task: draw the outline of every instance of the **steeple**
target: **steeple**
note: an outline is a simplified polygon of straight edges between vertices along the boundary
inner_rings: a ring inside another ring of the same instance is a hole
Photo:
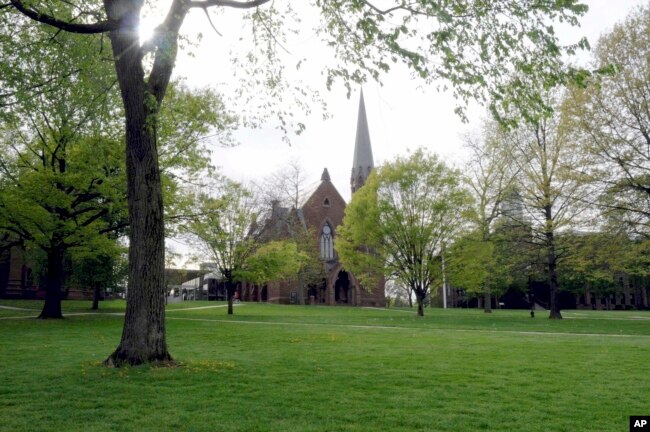
[[[321,181],[331,181],[331,178],[329,173],[327,169],[328,168],[324,168],[324,170],[321,176]]]
[[[361,89],[360,97],[354,153],[351,177],[351,188],[353,193],[362,187],[371,171],[374,167],[374,164],[367,120],[363,95],[363,91]]]

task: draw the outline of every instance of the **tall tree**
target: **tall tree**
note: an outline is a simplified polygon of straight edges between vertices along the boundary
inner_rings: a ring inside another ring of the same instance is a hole
[[[457,0],[442,5],[432,0],[406,4],[398,1],[384,10],[370,1],[329,1],[317,0],[309,6],[318,7],[322,15],[321,33],[335,50],[338,61],[328,72],[328,84],[341,77],[350,87],[350,81],[362,81],[369,75],[376,78],[390,67],[390,63],[404,62],[426,81],[441,78],[451,81],[461,99],[494,97],[490,100],[529,104],[540,100],[526,84],[530,81],[552,84],[567,78],[561,60],[563,52],[576,50],[576,46],[561,47],[549,21],[560,20],[574,25],[587,8],[576,0],[536,2],[535,7],[517,0],[501,2],[469,2]],[[177,55],[180,27],[191,9],[252,9],[251,18],[262,23],[264,31],[254,34],[262,38],[256,46],[263,50],[269,60],[277,59],[274,53],[278,44],[275,32],[281,31],[280,20],[285,19],[270,0],[173,0],[164,19],[156,29],[152,38],[144,43],[139,40],[139,26],[144,0],[105,0],[101,3],[89,2],[82,6],[69,2],[11,0],[1,11],[18,11],[30,19],[69,32],[88,34],[107,33],[111,42],[114,64],[124,106],[130,230],[129,269],[129,286],[125,324],[120,344],[106,362],[115,365],[169,360],[164,321],[164,236],[162,194],[157,145],[158,114],[166,93]],[[513,81],[506,76],[514,69],[530,79]],[[265,81],[275,91],[279,88],[277,76]]]
[[[28,247],[34,246],[42,250],[47,256],[45,287],[46,297],[40,318],[61,318],[61,291],[65,275],[63,271],[64,261],[70,249],[96,241],[96,237],[124,228],[122,222],[126,214],[123,181],[120,171],[119,145],[113,142],[100,139],[81,141],[77,140],[63,143],[50,142],[36,143],[27,147],[39,152],[30,156],[22,154],[21,162],[10,165],[6,164],[12,153],[3,158],[2,171],[7,175],[0,193],[0,229],[22,239]]]
[[[115,106],[118,98],[112,66],[96,56],[102,42],[98,37],[89,38],[67,33],[57,33],[55,28],[34,28],[28,20],[17,20],[5,11],[0,16],[0,49],[3,53],[0,78],[0,129],[3,133],[0,139],[0,232],[11,233],[11,238],[19,240],[27,249],[41,249],[47,257],[44,265],[46,298],[40,318],[61,318],[61,287],[64,277],[63,262],[69,249],[93,240],[96,236],[125,227],[126,206],[120,206],[125,197],[119,139],[121,130],[115,120],[119,113]],[[30,44],[16,44],[16,40],[28,40]]]
[[[92,288],[93,298],[91,309],[98,310],[102,294],[109,290],[116,291],[117,287],[121,285],[126,275],[126,247],[122,245],[111,236],[96,236],[91,241],[70,250],[71,274],[67,282],[73,287]]]
[[[256,251],[256,233],[254,229],[259,214],[258,205],[252,193],[241,184],[227,179],[216,177],[210,188],[203,191],[195,196],[197,210],[192,220],[182,228],[191,238],[197,240],[196,244],[216,265],[226,282],[228,306],[228,314],[233,314],[233,297],[235,293],[235,284],[242,281],[242,273],[245,269],[246,264]]]
[[[471,197],[460,183],[460,172],[449,168],[434,155],[418,150],[407,157],[398,157],[394,162],[384,165],[370,175],[365,186],[355,193],[346,211],[343,223],[339,230],[338,251],[343,266],[358,276],[364,285],[371,286],[382,276],[393,277],[409,285],[417,300],[419,317],[424,315],[424,301],[432,286],[440,286],[442,273],[442,255],[446,244],[450,244],[461,229],[470,211]]]
[[[18,51],[3,63],[11,72],[0,76],[0,87],[5,91],[3,101],[6,105],[0,116],[0,127],[5,132],[0,140],[0,173],[3,185],[0,201],[0,231],[12,234],[11,238],[43,250],[47,256],[45,285],[46,295],[41,318],[61,318],[61,289],[65,274],[62,267],[69,249],[100,241],[94,237],[111,233],[114,242],[127,228],[125,175],[119,138],[123,135],[120,126],[119,95],[112,65],[96,55],[101,46],[100,37],[88,38],[47,28],[32,29],[28,27],[21,32],[19,26],[18,35],[32,34],[34,44]],[[192,91],[175,84],[171,89],[168,103],[159,114],[165,125],[158,132],[161,155],[160,161],[165,192],[169,197],[177,191],[179,179],[188,180],[187,172],[194,176],[206,168],[208,160],[201,138],[215,131],[228,138],[227,133],[235,118],[226,112],[216,93],[208,90]],[[6,32],[12,24],[7,13],[0,14],[0,25]],[[14,42],[0,36],[0,45],[11,53]],[[17,87],[21,82],[29,84],[24,90]],[[48,188],[49,183],[57,184],[54,192]]]
[[[484,312],[492,313],[491,298],[493,294],[498,305],[499,296],[511,285],[513,269],[509,254],[504,253],[504,241],[498,233],[492,233],[488,239],[483,239],[481,231],[475,230],[463,234],[448,248],[445,257],[447,281],[455,287],[460,288],[472,295],[484,295]]]
[[[595,67],[602,68],[610,67],[612,73],[601,77],[594,85],[574,89],[567,108],[573,116],[577,126],[582,132],[582,150],[593,156],[589,167],[590,180],[597,185],[598,201],[605,214],[616,224],[623,224],[628,231],[650,237],[650,111],[648,105],[650,91],[650,6],[646,5],[636,9],[621,23],[599,40],[595,50]]]
[[[497,264],[497,250],[492,242],[495,241],[494,223],[501,214],[501,209],[505,197],[511,189],[516,175],[516,170],[510,162],[508,153],[499,142],[503,137],[500,125],[494,121],[485,123],[480,137],[468,136],[465,140],[465,146],[470,152],[470,158],[466,166],[464,178],[475,198],[476,213],[476,233],[468,235],[454,250],[460,266],[466,270],[470,267],[474,269],[472,277],[476,283],[470,284],[474,293],[482,292],[484,296],[484,311],[489,314],[492,310],[491,305],[492,290],[507,279],[503,259]],[[463,279],[470,274],[465,270]],[[484,256],[479,259],[475,251]],[[463,284],[467,285],[469,280],[462,280]],[[499,272],[502,277],[494,277]]]
[[[282,205],[290,208],[299,209],[304,199],[307,185],[307,174],[304,168],[297,159],[291,159],[286,164],[286,166],[266,177],[261,184],[256,186],[259,191],[259,196],[270,209],[274,202],[278,205]]]
[[[518,169],[517,186],[525,213],[520,214],[528,220],[518,221],[524,224],[532,223],[532,239],[545,257],[545,265],[548,277],[550,319],[562,319],[557,298],[559,289],[558,284],[557,268],[559,256],[556,235],[564,228],[576,221],[577,215],[585,216],[585,185],[575,177],[581,170],[585,160],[577,149],[576,140],[566,116],[559,111],[530,121],[510,133],[504,143],[510,150],[511,159]],[[550,103],[560,104],[561,95],[548,95]]]

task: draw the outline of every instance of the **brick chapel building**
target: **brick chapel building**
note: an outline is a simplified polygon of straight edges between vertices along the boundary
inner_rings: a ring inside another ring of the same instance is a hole
[[[336,251],[337,228],[342,224],[346,203],[332,182],[326,167],[321,176],[320,182],[297,209],[281,207],[275,201],[270,216],[262,228],[262,237],[268,240],[286,237],[296,224],[303,229],[310,229],[315,235],[314,241],[324,265],[324,278],[319,287],[308,287],[307,301],[323,305],[340,305],[384,307],[386,303],[383,280],[375,287],[362,287],[354,275],[346,270],[339,261]],[[351,189],[353,193],[363,186],[374,165],[363,93],[361,93],[351,176]],[[260,289],[244,285],[241,292],[243,300],[259,300],[274,303],[297,303],[297,281],[283,281],[270,284]]]

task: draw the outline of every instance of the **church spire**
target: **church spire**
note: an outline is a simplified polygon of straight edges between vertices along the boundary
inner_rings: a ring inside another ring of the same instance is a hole
[[[324,168],[324,170],[321,176],[321,181],[331,181],[331,178],[329,173],[327,169],[328,168]]]
[[[374,164],[367,120],[363,95],[363,90],[361,90],[360,96],[356,135],[355,146],[351,178],[351,188],[353,193],[362,187],[371,171],[374,167]]]

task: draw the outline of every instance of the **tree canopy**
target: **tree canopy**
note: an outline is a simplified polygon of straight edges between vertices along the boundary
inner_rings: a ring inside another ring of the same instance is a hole
[[[595,201],[614,225],[622,226],[630,233],[650,237],[650,112],[647,107],[650,94],[648,83],[650,75],[650,6],[634,9],[626,19],[598,41],[595,50],[595,66],[600,68],[611,67],[611,73],[600,77],[586,88],[574,88],[566,106],[567,114],[571,115],[581,137],[580,150],[590,157],[584,168],[590,176],[588,180],[595,185]]]
[[[337,249],[344,267],[355,274],[365,286],[373,286],[382,277],[396,278],[411,287],[418,300],[418,314],[423,315],[424,300],[432,286],[439,286],[442,281],[442,260],[446,245],[450,244],[463,227],[471,209],[471,197],[461,184],[459,172],[449,168],[434,155],[418,150],[406,157],[400,157],[372,172],[364,186],[356,192],[346,210],[343,223],[339,230]]]

